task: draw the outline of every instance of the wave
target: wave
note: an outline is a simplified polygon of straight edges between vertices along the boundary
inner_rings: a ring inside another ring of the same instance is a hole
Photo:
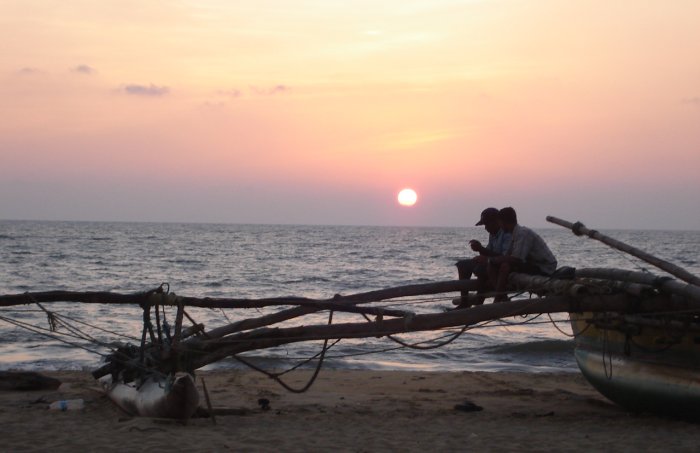
[[[197,259],[185,258],[174,258],[165,260],[167,263],[176,264],[185,264],[196,265],[200,265],[204,264],[201,260]]]
[[[284,284],[288,284],[309,283],[313,283],[322,282],[320,283],[330,282],[331,280],[327,278],[315,276],[311,276],[309,277],[304,277],[296,279],[286,280],[281,283]]]

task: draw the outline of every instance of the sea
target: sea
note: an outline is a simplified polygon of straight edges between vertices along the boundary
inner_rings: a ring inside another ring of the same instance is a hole
[[[398,286],[456,279],[455,261],[474,255],[467,244],[471,238],[487,243],[487,233],[481,228],[282,225],[29,221],[0,221],[0,295],[57,290],[82,291],[142,292],[164,285],[177,295],[198,297],[255,298],[295,296],[321,299]],[[404,347],[386,338],[341,340],[326,351],[324,368],[377,370],[577,372],[567,314],[546,315],[519,317],[474,326],[447,345],[425,350]],[[142,311],[139,307],[59,302],[0,308],[0,370],[92,370],[99,367],[115,342],[139,344],[142,332]],[[562,227],[534,229],[545,239],[563,267],[611,267],[665,274],[632,256],[585,237],[578,237]],[[601,230],[602,233],[683,267],[700,275],[700,231]],[[245,358],[262,368],[281,371],[301,364],[321,351],[324,343],[318,340],[247,352]],[[253,318],[285,308],[267,307],[263,309],[189,309],[188,314],[208,330],[245,318]],[[406,298],[377,305],[421,313],[440,312],[452,307],[453,294]],[[456,329],[399,335],[404,342],[428,345],[460,330]],[[328,324],[329,312],[320,312],[284,324]],[[207,369],[240,369],[242,363],[229,358],[207,365]],[[360,314],[333,313],[333,322],[364,322]],[[51,332],[47,311],[57,314],[72,330],[64,325]],[[302,366],[316,366],[314,360]]]

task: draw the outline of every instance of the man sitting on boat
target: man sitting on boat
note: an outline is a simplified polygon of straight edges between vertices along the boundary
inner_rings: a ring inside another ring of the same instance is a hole
[[[511,206],[499,210],[498,216],[503,231],[512,235],[510,246],[506,253],[502,256],[496,256],[488,259],[488,268],[489,278],[498,294],[493,302],[500,302],[508,300],[505,294],[508,276],[512,272],[549,276],[555,272],[557,267],[557,260],[543,239],[531,229],[518,224],[515,210]]]
[[[504,255],[510,247],[511,237],[511,233],[505,232],[501,227],[498,208],[490,207],[482,211],[480,219],[476,224],[477,227],[483,225],[485,229],[489,234],[489,240],[487,245],[483,246],[480,241],[473,239],[469,241],[471,249],[480,254],[472,258],[461,260],[456,263],[458,274],[460,280],[467,280],[471,278],[472,274],[476,275],[479,287],[478,293],[479,293],[486,289],[488,285],[488,276],[487,261],[490,257],[494,257]],[[479,294],[475,297],[470,299],[468,291],[462,291],[461,298],[456,299],[452,302],[457,304],[459,308],[465,308],[474,305],[478,305],[483,303],[483,298]]]

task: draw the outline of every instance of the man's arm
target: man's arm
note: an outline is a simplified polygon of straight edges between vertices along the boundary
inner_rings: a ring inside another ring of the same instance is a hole
[[[487,256],[489,257],[494,256],[498,256],[499,254],[485,247],[477,240],[470,240],[469,243],[473,251],[477,252],[478,253],[483,256]]]

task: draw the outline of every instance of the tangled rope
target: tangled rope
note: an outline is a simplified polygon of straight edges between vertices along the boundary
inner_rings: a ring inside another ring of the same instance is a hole
[[[291,386],[283,381],[280,376],[289,372],[303,365],[303,363],[296,366],[282,373],[271,373],[253,364],[237,355],[232,356],[238,361],[253,369],[266,375],[275,381],[287,390],[293,393],[304,393],[312,386],[321,370],[326,353],[330,347],[328,347],[328,339],[325,339],[321,352],[314,357],[319,356],[319,360],[314,372],[307,383],[303,387],[298,389]],[[329,313],[328,325],[332,325],[333,313],[333,309]],[[341,339],[337,339],[331,347],[338,343]],[[306,363],[310,362],[314,358],[309,358]]]

